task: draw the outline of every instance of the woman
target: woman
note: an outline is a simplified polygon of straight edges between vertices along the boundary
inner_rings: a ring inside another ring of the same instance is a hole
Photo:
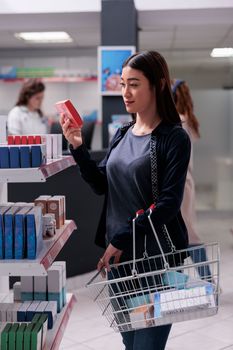
[[[196,140],[200,138],[199,123],[194,113],[193,108],[193,103],[190,92],[189,88],[185,81],[180,80],[176,80],[173,84],[172,89],[177,110],[180,115],[181,121],[184,128],[188,133],[193,144]],[[189,244],[198,244],[201,242],[196,230],[196,224],[195,201],[195,187],[193,177],[193,153],[191,150],[191,155],[187,175],[183,200],[181,208],[182,215],[184,219],[188,231],[189,237]]]
[[[113,259],[115,263],[132,259],[132,235],[131,224],[128,220],[129,217],[134,217],[137,210],[143,208],[146,213],[141,215],[137,218],[136,253],[138,257],[142,257],[146,235],[147,252],[150,256],[160,253],[154,237],[149,226],[147,217],[148,209],[152,203],[157,203],[152,215],[152,219],[159,235],[164,237],[163,226],[165,224],[177,249],[186,248],[188,243],[186,228],[181,216],[180,209],[190,153],[190,139],[181,125],[180,119],[175,107],[171,92],[168,68],[164,59],[158,52],[149,51],[134,54],[124,63],[121,78],[122,96],[128,113],[132,114],[133,121],[116,132],[105,158],[99,165],[92,161],[82,139],[81,129],[71,127],[68,121],[64,121],[64,117],[61,118],[61,125],[65,136],[71,145],[71,152],[79,166],[83,179],[89,183],[96,193],[105,195],[105,203],[96,237],[96,243],[103,247],[107,247],[104,254],[97,265],[99,270],[105,267],[109,272],[110,268],[109,261]],[[123,341],[126,350],[161,350],[165,348],[171,325],[132,331],[122,333]],[[170,251],[171,247],[167,241],[163,238],[162,244],[164,251]]]
[[[47,133],[47,123],[46,119],[43,115],[41,110],[41,106],[44,96],[45,87],[44,84],[36,79],[31,79],[24,83],[19,94],[18,100],[15,107],[9,112],[8,119],[8,135],[20,135],[39,134],[43,134]]]
[[[172,90],[177,110],[180,115],[181,120],[183,128],[186,130],[190,137],[192,145],[195,141],[199,139],[200,137],[199,123],[194,113],[192,97],[188,86],[186,82],[182,80],[174,80],[172,83]],[[201,244],[201,240],[197,232],[196,223],[195,200],[195,186],[193,178],[193,153],[191,149],[191,156],[189,164],[188,169],[185,185],[183,200],[181,207],[181,213],[188,231],[189,241],[189,246],[194,247]],[[193,260],[195,263],[202,262],[207,260],[205,248],[199,248],[190,252]],[[198,269],[200,276],[207,279],[211,279],[211,274],[210,269],[208,265],[204,267],[198,267]]]

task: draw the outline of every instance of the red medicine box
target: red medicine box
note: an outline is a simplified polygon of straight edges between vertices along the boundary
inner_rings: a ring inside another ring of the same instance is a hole
[[[14,143],[14,136],[12,135],[8,135],[8,143],[9,145],[13,145]]]
[[[31,135],[29,135],[28,138],[28,144],[35,144],[35,136]]]
[[[24,134],[21,138],[21,144],[25,145],[26,144],[28,143],[28,137],[25,135]]]
[[[78,127],[76,126],[82,127],[83,123],[83,121],[80,116],[79,114],[70,100],[63,100],[65,101],[60,101],[55,104],[55,108],[56,108],[59,114],[65,114],[65,120],[69,119],[71,122],[71,126]]]
[[[36,135],[35,138],[35,139],[34,143],[37,144],[41,144],[41,136],[40,135]]]
[[[21,143],[21,136],[17,135],[14,137],[14,144],[16,145],[20,145]]]

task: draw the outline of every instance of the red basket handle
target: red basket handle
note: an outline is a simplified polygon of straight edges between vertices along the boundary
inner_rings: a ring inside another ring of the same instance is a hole
[[[142,209],[139,209],[136,213],[136,217],[138,217],[138,216],[143,214],[146,212]],[[152,212],[156,207],[154,203],[152,203],[149,208]]]
[[[144,214],[144,210],[142,209],[138,210],[136,213],[136,217],[138,217],[140,215]]]
[[[150,210],[154,210],[156,207],[157,206],[153,203],[152,203],[149,208]]]

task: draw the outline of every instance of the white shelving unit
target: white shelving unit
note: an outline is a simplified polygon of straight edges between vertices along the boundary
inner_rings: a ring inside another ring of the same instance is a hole
[[[44,165],[39,168],[29,168],[7,169],[0,169],[0,181],[6,183],[16,183],[41,182],[45,182],[48,177],[52,176],[65,169],[76,164],[72,156],[63,156],[62,158],[51,160]]]
[[[0,294],[4,293],[10,296],[9,293],[9,276],[45,275],[48,268],[52,263],[72,233],[77,228],[73,220],[66,220],[65,224],[61,229],[57,230],[56,234],[53,238],[43,241],[44,243],[43,247],[36,260],[21,259],[23,260],[0,260]],[[75,164],[72,156],[66,156],[59,159],[53,160],[39,168],[19,169],[0,169],[0,203],[7,203],[7,183],[45,182],[47,178]],[[53,350],[58,349],[73,306],[76,298],[71,294],[67,296],[67,303],[59,315],[52,330],[48,331],[48,334],[46,344],[46,350]]]
[[[45,346],[43,350],[58,350],[66,327],[71,313],[74,305],[76,302],[76,297],[71,293],[67,293],[66,296],[67,302],[60,313],[57,316],[57,318],[54,325],[52,329],[47,332],[46,342]],[[4,301],[2,302],[12,303],[13,301],[13,293],[9,293],[11,294],[0,294],[0,298],[4,296]]]
[[[0,293],[5,293],[9,292],[9,284],[8,277],[0,275]],[[7,200],[7,183],[0,182],[0,203],[6,202]],[[1,265],[1,261],[0,263]]]

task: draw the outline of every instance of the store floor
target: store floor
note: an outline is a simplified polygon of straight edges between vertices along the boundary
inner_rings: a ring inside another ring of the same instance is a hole
[[[222,291],[220,298],[220,305],[218,314],[216,316],[193,321],[178,323],[173,325],[167,345],[166,350],[226,350],[233,350],[233,245],[233,236],[230,232],[230,228],[233,224],[233,212],[206,210],[198,212],[198,226],[200,234],[205,242],[219,242],[221,251],[220,278],[220,284]],[[83,287],[93,273],[88,274],[69,279],[68,284],[69,290],[74,291],[77,298],[77,303],[72,313],[61,344],[60,349],[79,350],[124,350],[121,340],[121,336],[110,329],[105,319],[100,315],[100,311],[90,298]]]

